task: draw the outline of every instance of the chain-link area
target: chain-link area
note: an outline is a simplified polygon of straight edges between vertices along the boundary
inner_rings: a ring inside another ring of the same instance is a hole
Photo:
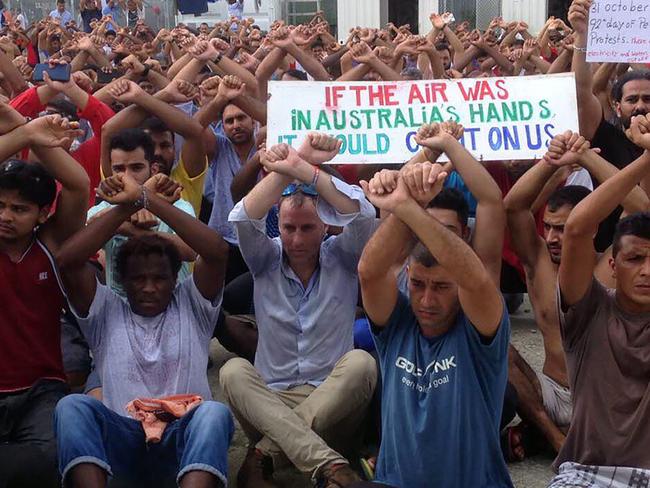
[[[501,0],[439,0],[439,12],[451,12],[457,20],[468,21],[472,27],[477,27],[481,29],[485,29],[493,18],[501,15]]]

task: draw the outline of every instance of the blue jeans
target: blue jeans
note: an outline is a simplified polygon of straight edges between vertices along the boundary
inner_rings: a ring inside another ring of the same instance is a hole
[[[75,394],[63,398],[58,404],[55,411],[55,430],[58,448],[59,468],[64,480],[70,469],[81,463],[91,463],[103,468],[111,477],[132,483],[136,486],[176,479],[177,484],[183,475],[190,471],[200,470],[214,474],[226,487],[227,481],[227,453],[234,429],[231,413],[225,405],[212,401],[206,401],[182,417],[168,424],[159,443],[147,445],[141,423],[112,411],[99,401],[86,395]]]

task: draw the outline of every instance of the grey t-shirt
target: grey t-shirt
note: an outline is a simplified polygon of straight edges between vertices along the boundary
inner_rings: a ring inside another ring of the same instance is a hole
[[[126,416],[125,405],[134,399],[144,397],[156,398],[170,395],[190,393],[200,395],[207,400],[212,399],[206,372],[209,352],[209,346],[221,303],[221,296],[211,302],[203,297],[195,285],[193,277],[189,276],[177,285],[168,308],[160,315],[153,317],[142,317],[132,312],[129,303],[106,286],[97,282],[97,290],[87,317],[80,317],[76,314],[81,329],[92,351],[103,386],[103,402],[109,409]]]
[[[616,301],[615,290],[604,288],[595,278],[584,298],[563,313],[560,309],[560,323],[574,405],[570,428],[565,442],[554,464],[556,470],[561,463],[569,461],[587,465],[610,466],[623,466],[650,469],[650,450],[647,443],[650,438],[650,340],[650,314],[631,314],[621,310]]]

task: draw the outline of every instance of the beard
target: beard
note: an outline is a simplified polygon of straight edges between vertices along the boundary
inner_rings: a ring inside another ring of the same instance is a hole
[[[629,129],[631,125],[631,119],[636,116],[641,115],[645,116],[648,113],[647,110],[641,109],[640,110],[636,110],[632,112],[632,113],[629,117],[621,116],[621,122],[624,128],[625,129]]]

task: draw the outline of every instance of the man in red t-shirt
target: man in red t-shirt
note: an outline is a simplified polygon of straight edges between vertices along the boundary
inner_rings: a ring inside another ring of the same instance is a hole
[[[10,486],[39,487],[58,486],[55,445],[52,422],[54,407],[67,390],[60,349],[60,320],[64,297],[52,255],[67,238],[84,225],[88,191],[88,177],[76,161],[61,147],[79,135],[78,125],[56,115],[44,116],[28,122],[7,104],[0,104],[0,162],[29,146],[42,164],[10,159],[0,165],[0,289],[2,308],[0,315],[0,481]],[[56,212],[50,216],[56,193],[56,180],[61,184]]]

